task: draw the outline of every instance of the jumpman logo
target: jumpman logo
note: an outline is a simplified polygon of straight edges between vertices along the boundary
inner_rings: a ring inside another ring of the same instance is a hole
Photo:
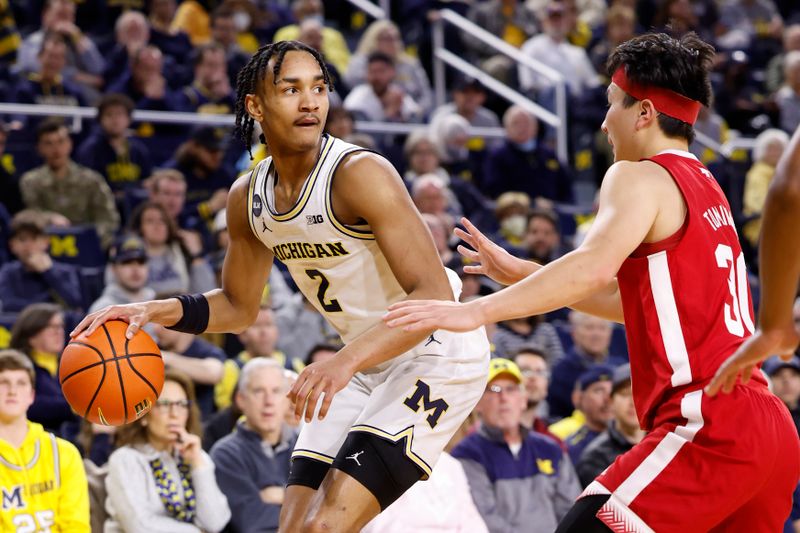
[[[262,226],[263,224],[262,232],[267,231],[273,232],[272,231],[268,226],[267,226],[265,221],[262,220]]]
[[[435,339],[433,334],[431,334],[428,339],[425,345],[426,346],[427,346],[434,342],[439,344],[441,345],[442,344],[439,340]]]
[[[350,456],[347,456],[346,459],[350,459],[354,460],[357,464],[358,466],[362,466],[359,460],[358,461],[358,456],[364,453],[364,451],[359,451]]]

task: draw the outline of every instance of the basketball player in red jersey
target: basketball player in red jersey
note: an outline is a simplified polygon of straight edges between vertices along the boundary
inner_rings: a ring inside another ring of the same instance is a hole
[[[727,200],[709,171],[688,151],[699,106],[710,104],[711,94],[708,73],[714,50],[691,33],[678,41],[663,34],[647,34],[620,45],[609,58],[608,112],[602,127],[614,149],[615,161],[601,185],[598,215],[584,243],[578,249],[543,267],[510,258],[469,225],[464,237],[476,249],[463,251],[481,263],[475,269],[514,286],[466,304],[434,301],[402,302],[392,305],[385,319],[388,325],[408,330],[427,329],[468,330],[479,324],[544,313],[567,305],[626,324],[631,363],[633,392],[640,425],[649,432],[643,441],[618,459],[586,489],[559,527],[558,532],[628,531],[689,532],[727,531],[778,532],[789,513],[800,470],[800,443],[787,409],[768,391],[765,380],[758,374],[746,384],[737,384],[729,395],[705,396],[703,390],[725,358],[753,333],[754,327],[744,262]]]
[[[748,380],[757,364],[772,355],[779,355],[788,360],[793,356],[800,340],[793,319],[792,310],[800,278],[800,233],[797,229],[800,224],[800,127],[794,133],[789,147],[780,160],[766,199],[763,215],[760,249],[760,271],[761,297],[759,330],[739,347],[735,354],[725,361],[706,390],[708,394],[714,395],[721,389],[725,392],[730,392],[740,373],[744,382]]]

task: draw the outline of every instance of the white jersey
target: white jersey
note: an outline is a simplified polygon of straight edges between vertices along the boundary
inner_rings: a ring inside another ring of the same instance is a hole
[[[296,284],[306,297],[330,323],[347,343],[379,321],[389,305],[404,298],[406,293],[395,278],[368,225],[348,226],[337,220],[331,206],[331,187],[334,173],[345,155],[365,149],[328,135],[323,135],[320,154],[316,164],[310,173],[294,206],[286,213],[278,213],[275,207],[274,190],[277,176],[270,156],[256,166],[251,176],[248,197],[248,214],[252,231],[288,268]]]

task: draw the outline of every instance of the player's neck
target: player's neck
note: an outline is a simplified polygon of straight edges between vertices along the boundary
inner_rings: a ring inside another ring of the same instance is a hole
[[[319,142],[314,148],[302,152],[283,150],[277,146],[271,149],[272,160],[278,180],[278,186],[301,187],[316,164],[320,153],[321,138]]]
[[[687,152],[689,148],[687,141],[683,139],[672,138],[660,135],[654,137],[651,141],[644,144],[641,148],[641,152],[637,159],[647,159],[667,150],[675,150]]]
[[[28,432],[27,419],[23,416],[11,421],[0,421],[0,440],[6,441],[15,448],[18,448],[24,440]]]

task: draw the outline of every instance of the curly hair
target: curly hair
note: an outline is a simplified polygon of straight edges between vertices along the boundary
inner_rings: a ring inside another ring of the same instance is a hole
[[[251,141],[254,124],[254,119],[248,114],[245,104],[246,95],[257,93],[257,84],[265,79],[268,63],[272,57],[276,58],[273,68],[273,83],[277,82],[284,58],[288,51],[301,51],[311,54],[320,66],[325,84],[329,90],[333,89],[329,72],[321,55],[318,51],[298,41],[279,41],[261,47],[250,59],[246,65],[239,72],[236,83],[237,95],[235,107],[236,120],[235,127],[235,133],[245,145],[252,160]],[[261,142],[266,143],[262,134]]]
[[[624,67],[626,76],[635,83],[669,89],[709,107],[712,103],[713,94],[709,77],[709,73],[715,53],[714,47],[705,42],[692,32],[678,39],[663,33],[651,33],[636,37],[618,46],[608,58],[607,71],[610,78],[618,68]],[[690,143],[694,140],[694,130],[692,125],[661,113],[658,117],[658,123],[662,131],[669,137],[684,138]],[[627,93],[622,105],[627,108],[635,104],[637,100]]]

